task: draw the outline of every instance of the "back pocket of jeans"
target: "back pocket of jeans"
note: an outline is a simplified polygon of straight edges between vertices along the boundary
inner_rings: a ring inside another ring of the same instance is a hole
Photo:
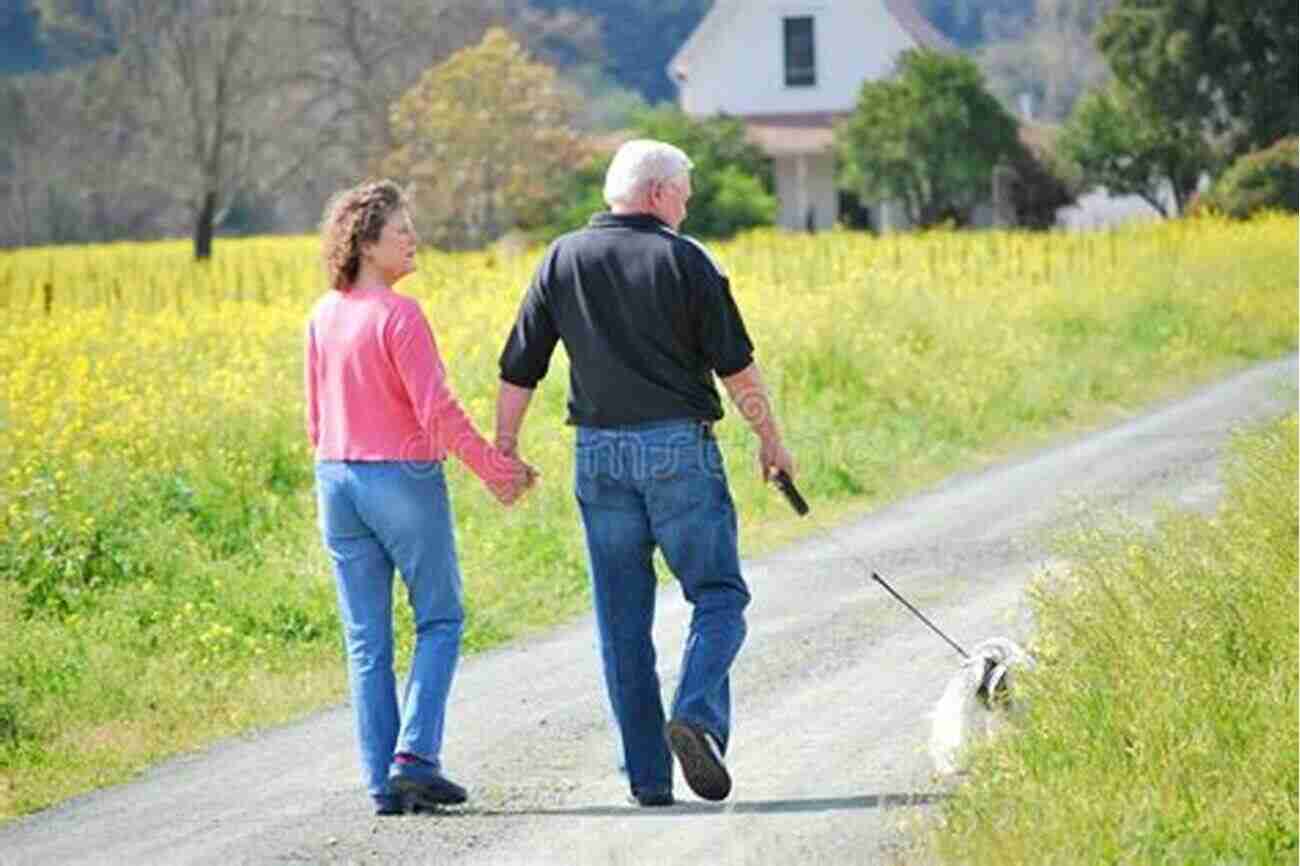
[[[590,446],[579,445],[576,451],[574,479],[575,498],[585,507],[629,511],[641,511],[640,495],[618,459],[615,451],[607,443]]]
[[[655,522],[679,519],[701,508],[713,508],[720,504],[722,488],[725,483],[721,475],[710,471],[706,463],[702,461],[698,449],[678,449],[672,459],[652,465],[646,485],[647,508]]]

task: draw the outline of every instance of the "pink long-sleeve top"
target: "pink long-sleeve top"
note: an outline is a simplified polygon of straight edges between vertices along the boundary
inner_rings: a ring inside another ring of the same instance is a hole
[[[306,428],[318,460],[377,461],[439,461],[452,452],[487,483],[502,483],[510,477],[507,461],[480,434],[451,391],[434,335],[417,302],[386,287],[368,285],[345,292],[331,291],[318,302],[308,323],[305,344]]]

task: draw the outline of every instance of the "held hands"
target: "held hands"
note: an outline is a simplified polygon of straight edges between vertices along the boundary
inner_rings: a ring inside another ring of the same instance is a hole
[[[525,494],[540,478],[540,474],[535,468],[518,457],[515,442],[499,441],[497,445],[498,460],[506,464],[507,469],[502,480],[486,485],[501,504],[510,506]]]
[[[506,480],[489,485],[490,490],[500,503],[507,506],[514,504],[529,489],[535,484],[540,474],[536,469],[513,455],[509,455],[505,458],[510,464],[509,474]]]

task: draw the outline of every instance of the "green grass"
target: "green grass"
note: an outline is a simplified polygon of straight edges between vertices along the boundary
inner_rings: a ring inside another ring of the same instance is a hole
[[[1110,525],[1081,534],[1063,545],[1071,563],[1068,573],[1045,578],[1032,596],[1039,629],[1033,648],[1041,664],[1017,683],[1025,710],[1008,734],[973,751],[969,773],[943,810],[931,849],[944,864],[1177,864],[1183,866],[1296,863],[1298,851],[1297,682],[1299,678],[1297,604],[1297,420],[1295,416],[1238,437],[1227,468],[1228,492],[1214,516],[1168,512],[1153,532]]]
[[[26,813],[97,786],[122,781],[153,761],[225,736],[283,722],[342,699],[346,687],[332,577],[319,541],[300,396],[302,323],[319,288],[311,239],[223,241],[209,266],[192,265],[183,243],[0,252],[0,657],[0,818]],[[869,510],[941,479],[1065,432],[1104,423],[1242,366],[1296,349],[1296,221],[1271,218],[1248,223],[1183,222],[1095,235],[976,233],[888,237],[756,233],[712,248],[728,269],[800,471],[800,484],[825,521]],[[588,608],[583,546],[571,490],[571,432],[563,426],[567,368],[561,353],[533,403],[521,449],[545,473],[543,485],[515,510],[502,511],[460,465],[448,468],[467,603],[466,652],[470,653],[570,619]],[[409,286],[433,321],[456,391],[480,425],[490,424],[499,346],[537,256],[425,254]],[[732,411],[719,429],[741,518],[743,553],[756,556],[808,530],[756,476],[753,439]],[[409,621],[399,606],[399,659],[411,650]],[[56,302],[45,317],[41,285],[54,274]]]

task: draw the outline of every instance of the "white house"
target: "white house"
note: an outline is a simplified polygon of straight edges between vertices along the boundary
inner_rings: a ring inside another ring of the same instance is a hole
[[[833,122],[853,111],[862,82],[890,76],[899,53],[916,46],[952,52],[958,49],[918,12],[912,0],[718,0],[667,66],[670,77],[677,83],[681,108],[691,116],[729,115],[745,121],[751,138],[773,158],[780,209],[777,223],[791,229],[823,229],[835,224],[841,209],[834,181]],[[903,225],[901,209],[886,205],[870,216],[874,227],[885,230]]]

